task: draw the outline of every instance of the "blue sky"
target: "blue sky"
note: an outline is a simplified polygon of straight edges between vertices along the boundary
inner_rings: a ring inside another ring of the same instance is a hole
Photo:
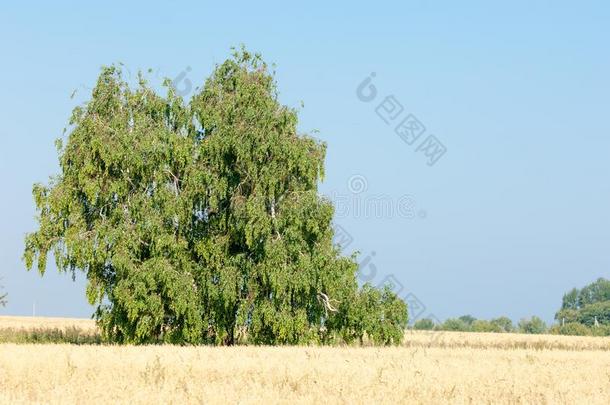
[[[408,195],[414,217],[395,212],[377,217],[345,212],[335,221],[354,238],[348,249],[362,251],[363,273],[375,275],[374,283],[392,275],[425,309],[420,315],[443,319],[468,313],[481,318],[507,315],[515,320],[535,314],[550,322],[566,290],[610,275],[610,124],[608,120],[610,85],[610,6],[603,2],[512,2],[502,5],[485,2],[378,2],[362,5],[307,1],[290,7],[284,2],[229,3],[105,2],[99,7],[80,2],[58,1],[43,5],[24,3],[0,5],[0,89],[0,170],[5,181],[0,206],[0,275],[11,299],[3,314],[31,315],[34,301],[38,315],[89,317],[93,311],[86,302],[82,274],[74,281],[51,266],[43,278],[26,270],[21,260],[24,235],[35,227],[31,186],[58,171],[54,140],[60,136],[73,107],[86,99],[102,65],[121,61],[134,73],[139,69],[153,68],[153,76],[180,77],[198,86],[230,53],[230,47],[242,43],[276,65],[281,102],[301,109],[301,131],[319,130],[316,136],[328,143],[327,176],[320,190],[344,203],[383,201],[398,205]],[[387,125],[375,112],[386,96],[391,96],[404,107],[400,118],[412,113],[426,128],[425,134],[411,146],[394,133],[395,121]],[[429,135],[435,135],[448,151],[431,167],[417,147]],[[356,88],[373,72],[377,98],[365,103],[357,97]],[[365,185],[361,193],[353,194],[350,179]]]

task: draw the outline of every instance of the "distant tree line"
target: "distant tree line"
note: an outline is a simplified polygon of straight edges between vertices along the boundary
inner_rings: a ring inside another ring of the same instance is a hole
[[[575,288],[564,295],[561,308],[555,316],[556,323],[548,327],[541,318],[534,316],[522,319],[515,326],[510,318],[504,316],[488,320],[477,319],[469,314],[456,318],[450,318],[439,324],[428,318],[417,320],[411,327],[416,330],[430,330],[476,332],[541,334],[545,333],[565,335],[598,336],[610,336],[610,281],[600,277],[598,280],[579,290]]]
[[[536,316],[520,320],[516,326],[510,318],[503,316],[489,320],[477,319],[470,315],[464,315],[457,318],[450,318],[439,324],[434,323],[431,319],[420,319],[414,323],[413,329],[418,330],[434,330],[451,331],[474,332],[514,333],[521,333],[538,334],[547,332],[548,328],[544,321],[540,318]]]

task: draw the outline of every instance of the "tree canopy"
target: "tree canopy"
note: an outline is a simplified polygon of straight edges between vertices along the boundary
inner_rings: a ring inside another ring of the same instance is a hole
[[[594,326],[602,324],[606,325],[610,325],[610,280],[600,278],[581,289],[574,288],[563,296],[562,305],[554,318],[563,323],[579,323],[589,326]]]
[[[541,334],[546,333],[548,329],[546,324],[541,318],[536,316],[532,316],[531,318],[524,318],[519,321],[518,325],[518,329],[521,333],[532,334]]]
[[[349,341],[366,336],[378,343],[398,343],[407,324],[407,305],[387,288],[380,290],[367,286],[359,290],[356,277],[357,267],[354,257],[342,257],[332,242],[333,204],[318,195],[318,184],[324,174],[325,144],[297,132],[298,112],[279,103],[275,79],[260,56],[241,50],[215,69],[200,90],[185,102],[166,79],[163,95],[153,89],[141,73],[135,90],[123,80],[120,65],[103,68],[89,101],[73,110],[68,138],[57,143],[61,172],[46,185],[38,184],[32,189],[38,213],[38,229],[26,237],[24,259],[29,270],[35,265],[43,275],[51,253],[60,272],[85,272],[88,281],[87,297],[97,308],[95,315],[107,340],[123,343],[148,343],[155,342],[233,344],[245,341],[258,344],[293,344],[313,342]]]

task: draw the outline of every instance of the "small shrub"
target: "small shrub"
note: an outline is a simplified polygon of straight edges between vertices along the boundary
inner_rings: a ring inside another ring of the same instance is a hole
[[[513,332],[514,328],[512,320],[507,317],[503,316],[502,317],[496,318],[491,320],[490,322],[494,325],[502,332]]]
[[[58,329],[38,328],[29,330],[25,329],[16,329],[10,328],[4,329],[0,329],[0,343],[36,344],[74,344],[79,345],[102,344],[102,337],[97,333],[86,332],[76,327],[64,329]]]
[[[526,318],[522,319],[519,323],[518,328],[521,333],[532,334],[542,334],[547,331],[547,327],[544,321],[540,318],[536,316],[532,316],[532,317],[528,319]]]
[[[450,331],[469,331],[470,329],[467,323],[460,319],[450,318],[443,323],[440,327],[441,330]]]
[[[433,320],[428,318],[423,318],[425,319],[420,319],[415,322],[413,326],[413,329],[418,330],[432,330],[435,328],[435,324]]]
[[[555,334],[561,335],[582,336],[592,335],[590,328],[585,325],[575,322],[570,322],[563,325],[554,325],[549,331],[550,333]]]
[[[503,331],[500,326],[489,321],[483,320],[476,320],[472,323],[471,330],[474,332],[493,332],[498,333],[503,332]]]

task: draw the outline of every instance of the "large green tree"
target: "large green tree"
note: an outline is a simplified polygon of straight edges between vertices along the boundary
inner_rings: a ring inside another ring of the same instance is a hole
[[[594,326],[602,324],[605,325],[610,325],[610,300],[606,300],[586,305],[579,311],[576,319],[578,322],[588,326]]]
[[[297,133],[297,112],[279,104],[275,81],[261,58],[242,49],[217,68],[191,100],[183,100],[166,80],[164,94],[154,91],[142,76],[134,90],[123,79],[119,66],[104,67],[89,102],[73,111],[67,143],[57,142],[61,171],[47,186],[36,184],[33,192],[38,213],[39,229],[27,236],[24,258],[29,269],[37,262],[39,272],[44,273],[51,252],[60,271],[84,271],[88,280],[87,295],[90,303],[99,305],[95,314],[106,338],[116,342],[144,343],[157,342],[233,344],[245,341],[260,344],[292,344],[367,337],[378,343],[399,342],[407,322],[406,304],[387,289],[357,288],[355,258],[342,257],[332,242],[333,204],[319,196],[317,187],[324,173],[325,145],[308,136]]]
[[[577,310],[582,308],[587,305],[605,301],[610,301],[610,280],[599,278],[581,289],[574,288],[563,296],[562,305],[561,310],[570,309]]]
[[[580,289],[575,288],[563,295],[562,305],[559,311],[556,313],[555,318],[563,324],[575,322],[590,326],[596,326],[596,319],[598,324],[603,324],[610,325],[610,280],[600,278]]]

